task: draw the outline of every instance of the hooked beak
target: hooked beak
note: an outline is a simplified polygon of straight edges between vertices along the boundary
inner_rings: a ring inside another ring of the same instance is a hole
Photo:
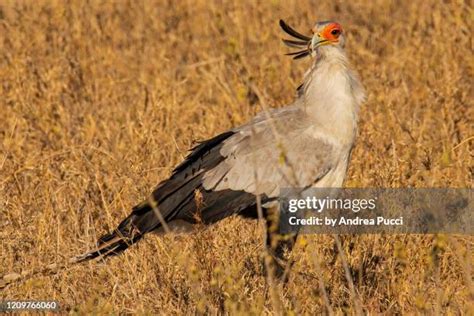
[[[316,28],[317,27],[315,27],[310,30],[314,33],[312,34],[314,34],[311,41],[311,45],[313,50],[314,50],[318,47],[324,45],[329,42],[328,40],[321,36],[321,35]]]
[[[311,40],[311,47],[313,51],[317,49],[320,46],[328,44],[329,42],[328,40],[320,36],[320,34],[316,33],[315,33]]]

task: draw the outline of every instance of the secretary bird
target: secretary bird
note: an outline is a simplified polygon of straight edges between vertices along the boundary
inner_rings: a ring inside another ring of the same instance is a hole
[[[116,229],[100,238],[96,249],[77,258],[77,262],[118,254],[140,240],[146,234],[161,228],[167,231],[180,223],[214,223],[233,214],[256,217],[259,211],[258,205],[262,205],[264,215],[267,219],[267,228],[273,225],[279,216],[270,216],[270,211],[278,203],[280,188],[291,187],[305,188],[318,187],[341,187],[344,181],[357,130],[357,115],[359,107],[365,98],[362,86],[350,68],[344,49],[345,37],[341,25],[331,21],[318,22],[312,29],[313,35],[309,37],[301,34],[280,20],[280,25],[284,31],[297,39],[283,39],[285,45],[302,49],[288,54],[298,59],[308,56],[314,57],[314,61],[304,76],[303,84],[298,88],[296,98],[293,103],[285,107],[262,112],[246,124],[232,129],[200,143],[194,147],[184,161],[176,167],[169,178],[161,182],[153,192],[150,198],[134,207],[130,215],[121,222]],[[283,249],[290,248],[296,237],[284,240],[276,234],[267,234],[267,244],[273,245],[273,257],[283,258]]]

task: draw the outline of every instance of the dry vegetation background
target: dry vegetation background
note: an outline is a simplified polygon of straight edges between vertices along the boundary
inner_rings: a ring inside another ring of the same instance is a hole
[[[473,9],[469,1],[309,1],[71,1],[0,1],[0,8],[0,275],[32,272],[48,264],[62,262],[93,247],[97,235],[112,229],[185,156],[193,141],[201,140],[244,122],[261,109],[262,100],[275,107],[290,103],[309,61],[293,61],[282,54],[290,51],[281,44],[278,19],[283,18],[300,31],[307,31],[317,19],[336,19],[347,29],[347,51],[368,92],[368,100],[361,110],[359,135],[346,185],[358,187],[472,187],[474,150],[472,24]],[[343,257],[332,236],[304,236],[293,253],[297,261],[287,285],[268,286],[261,266],[262,236],[256,221],[231,218],[190,235],[150,236],[118,258],[70,267],[60,273],[43,273],[0,289],[0,299],[56,299],[65,312],[190,314],[197,313],[284,313],[311,314],[323,312],[355,313],[358,305],[367,313],[422,313],[473,314],[472,236],[393,236],[367,235],[342,238]],[[266,97],[260,101],[249,87],[252,82]],[[343,272],[345,262],[351,276],[350,283]]]

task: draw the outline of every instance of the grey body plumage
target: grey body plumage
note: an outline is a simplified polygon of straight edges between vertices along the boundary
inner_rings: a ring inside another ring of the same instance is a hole
[[[232,129],[194,147],[184,162],[175,168],[170,178],[160,183],[148,200],[135,207],[130,215],[120,223],[117,229],[101,238],[96,249],[78,258],[79,261],[119,253],[142,238],[145,234],[175,221],[213,223],[232,214],[256,215],[256,195],[260,196],[264,205],[269,205],[278,200],[280,188],[289,187],[340,187],[343,183],[357,130],[357,115],[359,107],[364,99],[364,91],[356,76],[351,72],[343,47],[344,41],[341,29],[334,37],[325,34],[336,34],[340,27],[337,23],[328,22],[316,24],[313,37],[301,35],[281,21],[282,28],[292,36],[297,37],[298,41],[285,40],[287,45],[294,47],[307,47],[297,55],[312,56],[316,59],[305,76],[303,85],[299,88],[295,101],[289,106],[261,113],[245,125]]]

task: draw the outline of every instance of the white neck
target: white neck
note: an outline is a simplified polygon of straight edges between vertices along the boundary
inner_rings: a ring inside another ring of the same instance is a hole
[[[357,79],[352,73],[349,68],[347,58],[342,48],[331,45],[319,47],[316,53],[316,60],[311,69],[306,73],[304,82],[303,105],[308,115],[315,121],[315,125],[318,129],[322,129],[327,134],[342,145],[352,145],[357,131],[357,115],[360,104],[364,99],[364,93],[362,87]]]

